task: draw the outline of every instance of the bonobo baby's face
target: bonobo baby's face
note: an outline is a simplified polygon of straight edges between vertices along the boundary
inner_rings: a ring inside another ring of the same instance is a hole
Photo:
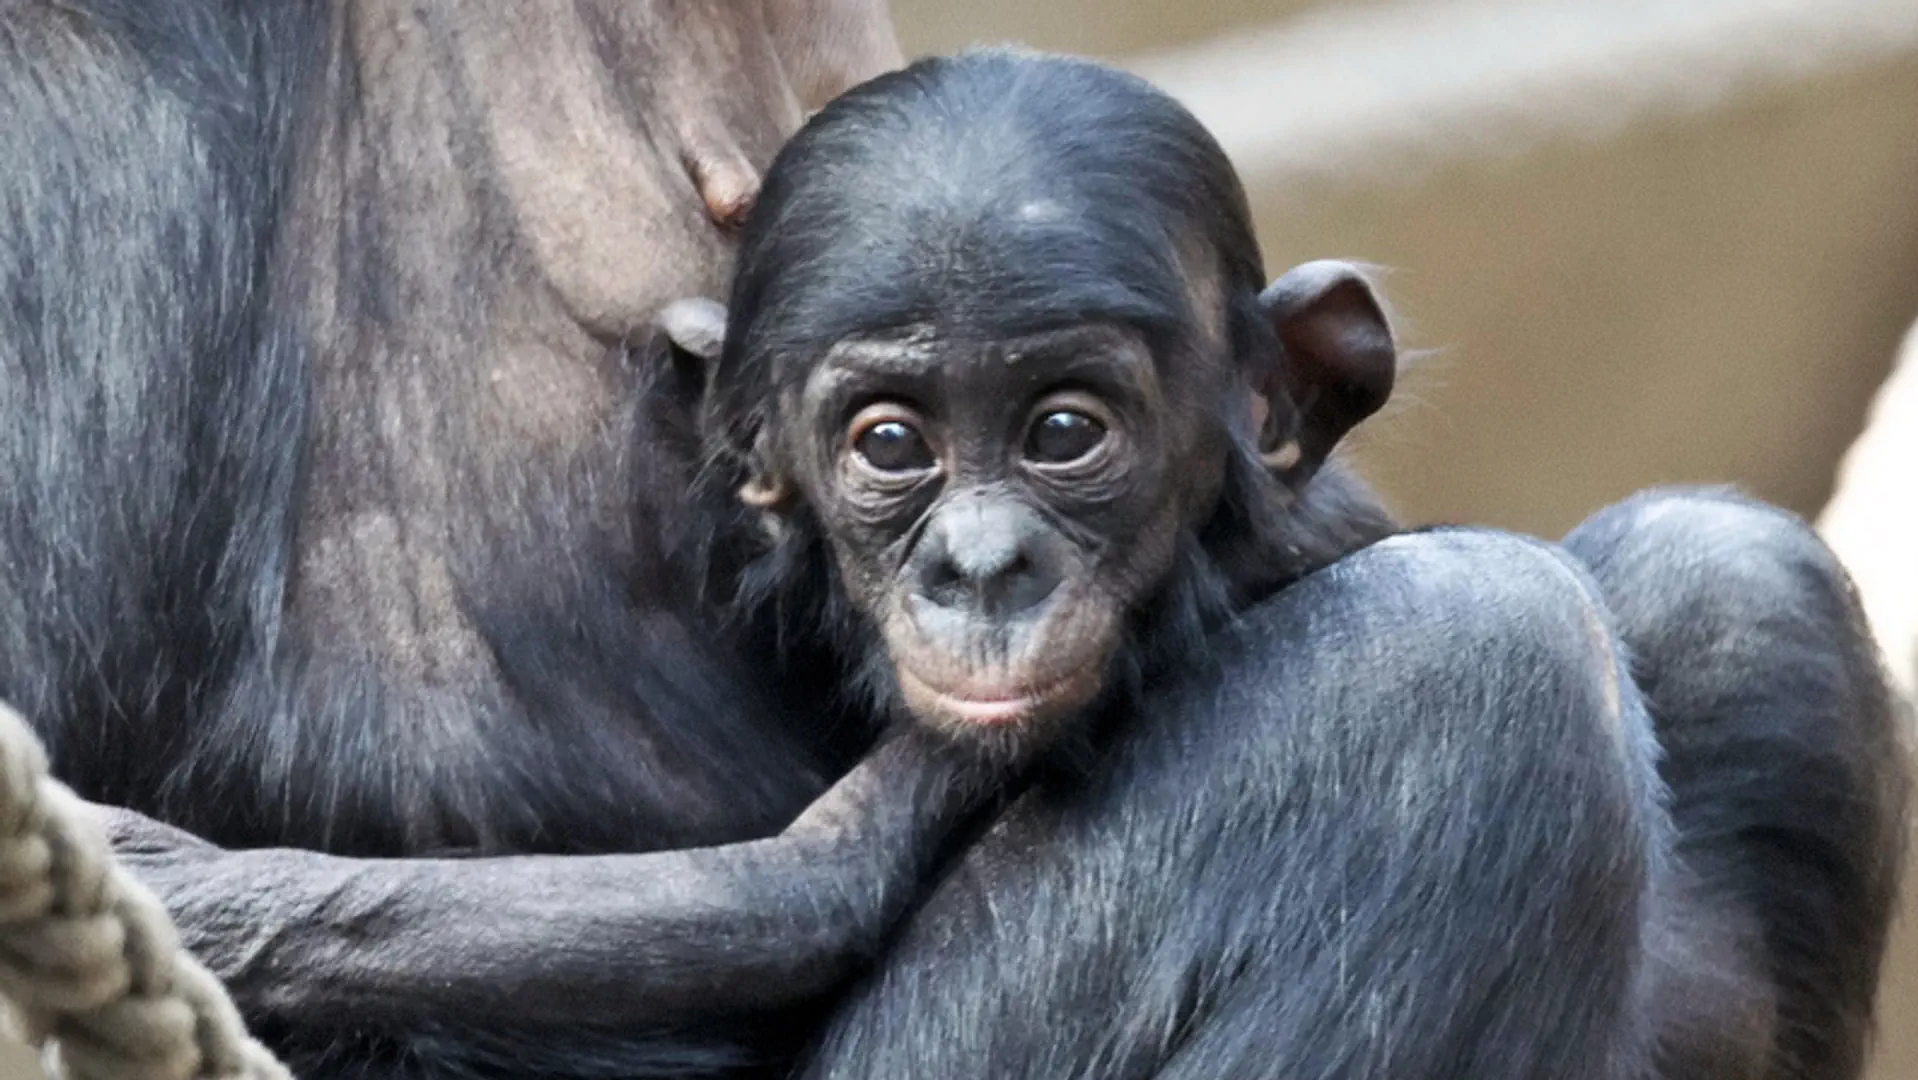
[[[1067,714],[1087,704],[1100,689],[1130,609],[1166,577],[1180,532],[1217,491],[1227,445],[1193,400],[1177,400],[1161,384],[1161,367],[1140,334],[1118,325],[1094,322],[1018,336],[946,336],[929,327],[847,337],[829,349],[779,411],[776,438],[801,497],[812,509],[832,546],[852,601],[878,623],[905,703],[920,718],[947,727],[1029,725]]]
[[[709,303],[670,308],[661,323],[684,350],[717,358],[704,383],[707,446],[747,478],[740,495],[762,512],[786,552],[829,548],[845,598],[877,633],[900,701],[919,719],[948,729],[1018,734],[1079,710],[1098,695],[1133,627],[1202,540],[1218,506],[1282,506],[1351,426],[1382,404],[1393,380],[1392,338],[1369,288],[1349,266],[1307,263],[1266,288],[1243,194],[1224,153],[1188,112],[1138,79],[1082,62],[1012,52],[925,61],[852,90],[815,116],[774,161],[742,240],[729,312]],[[817,588],[790,560],[772,560],[799,589]]]

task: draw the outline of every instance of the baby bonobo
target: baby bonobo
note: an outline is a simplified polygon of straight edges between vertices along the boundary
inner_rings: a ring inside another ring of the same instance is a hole
[[[811,1047],[802,1075],[826,1077],[1395,1078],[1843,1077],[1856,1074],[1896,875],[1903,791],[1890,699],[1841,569],[1800,521],[1725,493],[1652,493],[1605,511],[1557,547],[1479,529],[1396,530],[1360,485],[1328,460],[1340,438],[1384,404],[1395,378],[1394,340],[1377,298],[1351,266],[1309,262],[1266,286],[1243,192],[1222,150],[1186,110],[1137,79],[1083,62],[993,51],[922,62],[851,91],[813,118],[776,158],[743,236],[729,314],[692,302],[666,313],[665,327],[686,351],[663,384],[697,409],[715,490],[742,517],[714,550],[747,605],[805,650],[822,644],[885,718],[968,761],[1003,766],[1049,746],[1048,761],[969,837]]]
[[[889,715],[907,715],[971,742],[1018,753],[1101,701],[1116,704],[1156,664],[1189,656],[1216,620],[1389,531],[1389,523],[1350,479],[1322,468],[1342,435],[1385,403],[1396,372],[1392,331],[1366,280],[1345,263],[1309,262],[1266,286],[1244,196],[1223,151],[1181,107],[1137,80],[1081,62],[1006,53],[927,62],[856,89],[813,119],[772,164],[739,257],[723,350],[708,372],[704,417],[710,448],[771,539],[755,600],[802,595],[829,561],[833,602],[811,612]],[[684,351],[710,356],[722,336],[719,306],[690,300],[667,311],[662,325]],[[1017,93],[991,79],[950,77],[981,65],[1054,88],[1057,96]]]

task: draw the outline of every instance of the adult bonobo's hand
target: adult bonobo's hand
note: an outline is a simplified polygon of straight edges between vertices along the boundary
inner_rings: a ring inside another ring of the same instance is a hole
[[[665,1024],[795,1004],[836,984],[870,954],[913,896],[944,835],[1001,785],[1002,767],[950,747],[937,735],[914,727],[886,741],[778,837],[715,848],[621,856],[394,860],[348,859],[289,849],[227,851],[129,810],[99,807],[118,857],[165,902],[189,948],[223,981],[248,1016],[294,1018],[305,1024],[434,1021],[456,1013],[468,1022]]]
[[[164,899],[171,891],[190,883],[196,869],[225,854],[220,848],[187,832],[133,811],[99,804],[88,804],[99,820],[119,861],[137,874]]]

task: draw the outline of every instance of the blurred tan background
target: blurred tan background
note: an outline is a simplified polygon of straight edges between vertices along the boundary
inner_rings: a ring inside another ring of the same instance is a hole
[[[1432,351],[1405,381],[1400,403],[1360,443],[1361,462],[1409,518],[1487,522],[1556,536],[1603,503],[1665,481],[1731,483],[1815,518],[1831,496],[1835,472],[1918,309],[1918,2],[1886,0],[893,0],[908,54],[1000,41],[1095,55],[1150,77],[1189,104],[1222,138],[1250,188],[1270,273],[1307,259],[1337,255],[1380,263],[1408,345]],[[1918,900],[1912,888],[1881,1002],[1881,1037],[1871,1080],[1918,1080]],[[1918,535],[1891,557],[1918,563]],[[1912,459],[1908,498],[1918,501],[1918,458]]]
[[[1603,503],[1655,482],[1729,482],[1814,517],[1830,496],[1835,470],[1918,307],[1918,0],[894,0],[899,31],[909,55],[1002,40],[1102,57],[1147,75],[1189,103],[1226,143],[1251,189],[1270,272],[1316,256],[1350,256],[1382,265],[1407,345],[1431,350],[1403,383],[1399,403],[1361,441],[1363,463],[1408,517],[1495,523],[1554,536]],[[1882,1038],[1873,1080],[1918,1080],[1918,903],[1912,903],[1881,1004]],[[0,1080],[25,1078],[30,1062],[0,1049]]]
[[[1409,345],[1440,350],[1415,366],[1398,413],[1373,426],[1364,459],[1404,512],[1416,518],[1471,519],[1556,534],[1602,503],[1651,483],[1730,481],[1812,516],[1827,498],[1835,465],[1918,308],[1918,4],[1707,0],[1410,0],[1397,4],[1296,0],[894,0],[909,54],[1001,39],[1102,56],[1151,77],[1186,101],[1222,136],[1251,189],[1270,272],[1322,255],[1381,263]]]

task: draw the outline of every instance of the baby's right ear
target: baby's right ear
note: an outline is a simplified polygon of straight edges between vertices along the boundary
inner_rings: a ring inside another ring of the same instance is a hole
[[[645,354],[648,363],[664,363],[666,380],[662,388],[684,408],[697,411],[705,397],[707,377],[723,346],[726,324],[726,308],[715,301],[700,296],[675,300],[656,315],[653,322],[657,335]]]
[[[665,307],[655,319],[655,326],[667,339],[675,351],[683,353],[702,369],[717,358],[724,341],[727,314],[725,307],[716,301],[701,297],[690,297],[675,301]]]
[[[695,400],[703,395],[706,376],[723,348],[727,314],[724,306],[713,300],[694,297],[675,301],[660,312],[655,323],[673,354],[671,359],[681,380]],[[753,442],[748,479],[736,494],[745,505],[772,515],[786,509],[792,501],[792,487],[773,463],[769,434],[762,426]]]

